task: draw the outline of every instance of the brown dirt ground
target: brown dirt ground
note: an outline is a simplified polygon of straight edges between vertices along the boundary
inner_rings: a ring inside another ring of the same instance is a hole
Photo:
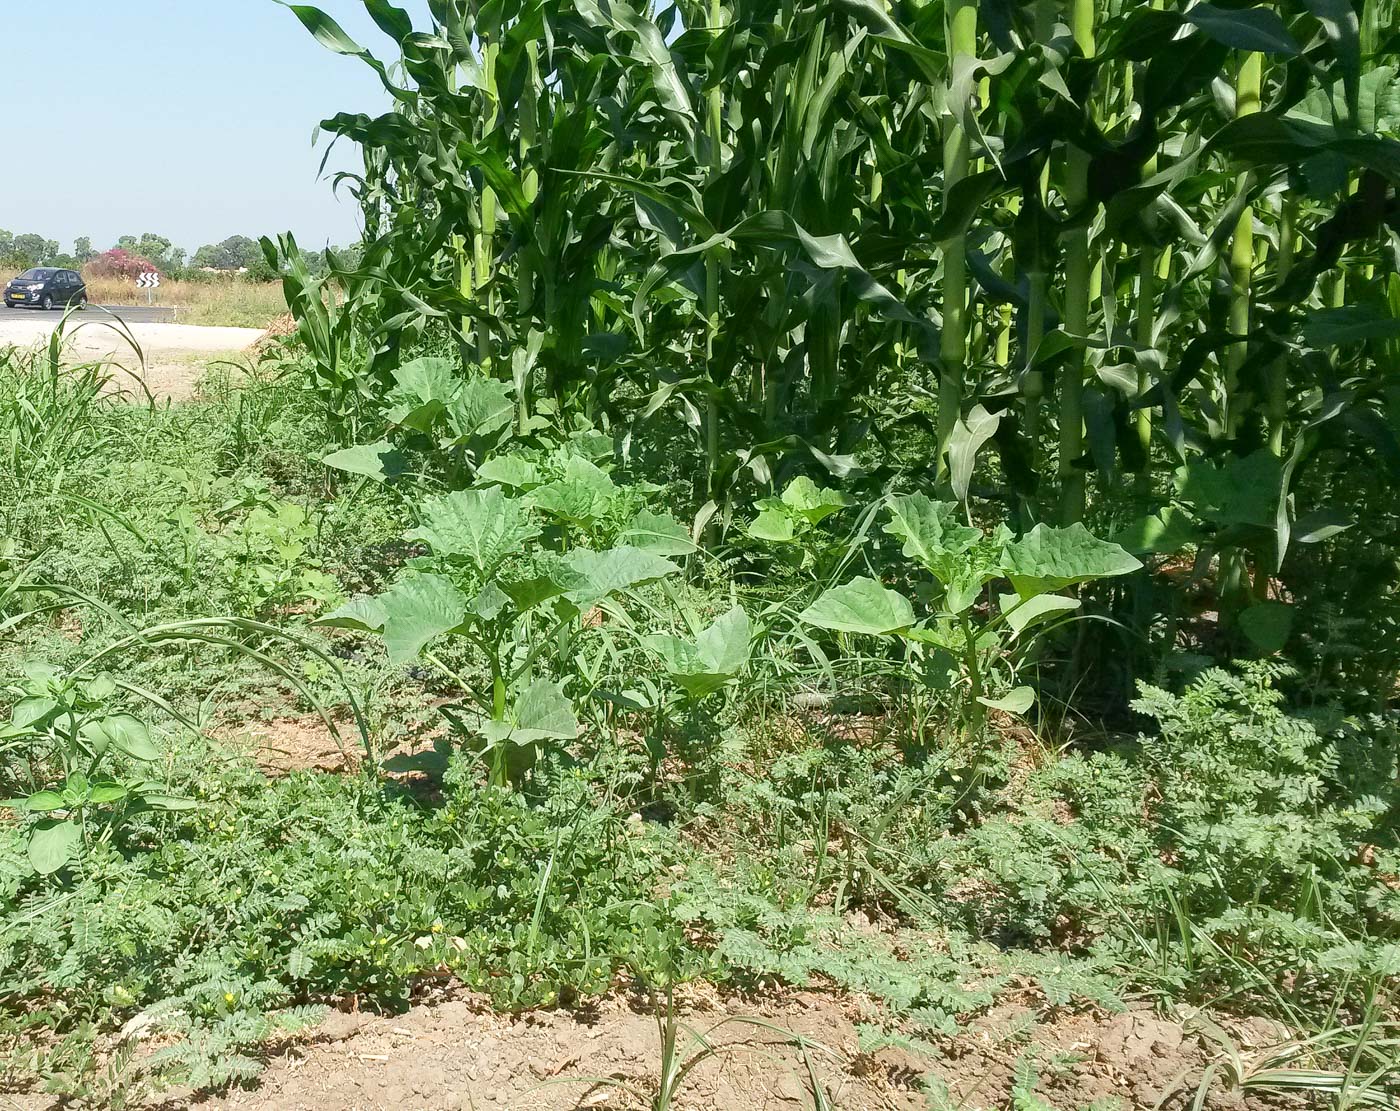
[[[876,1003],[850,994],[780,989],[755,999],[724,995],[706,985],[691,985],[680,1004],[683,1023],[720,1050],[689,1072],[675,1102],[676,1111],[798,1111],[823,1107],[813,1098],[813,1072],[832,1111],[915,1111],[1009,1107],[1019,1065],[1030,1058],[1038,1062],[1038,1092],[1052,1108],[1184,1109],[1190,1106],[1212,1057],[1200,1039],[1181,1024],[1140,1007],[1117,1015],[1094,1012],[1044,1018],[1023,1003],[1006,1003],[973,1021],[955,1037],[862,1052],[858,1026],[884,1027],[885,1017]],[[435,997],[395,1016],[335,1011],[316,1029],[268,1048],[268,1067],[255,1086],[217,1097],[170,1091],[149,1107],[163,1111],[194,1106],[204,1111],[465,1109],[645,1111],[656,1090],[661,1042],[655,1018],[638,1000],[614,996],[587,1010],[496,1014],[485,1001],[448,984],[427,989]],[[343,753],[321,719],[312,715],[245,726],[225,737],[273,776],[301,768],[344,773],[358,764],[358,753]],[[1204,1106],[1215,1111],[1248,1111],[1282,1104],[1228,1090],[1217,1075]],[[1234,1030],[1242,1046],[1268,1044],[1274,1031]],[[923,1086],[926,1078],[946,1087],[946,1102],[932,1101]],[[692,1055],[697,1044],[683,1033],[681,1057]],[[805,1054],[793,1044],[793,1033],[810,1043]],[[735,1020],[755,1018],[787,1033]],[[410,752],[426,743],[419,737],[402,748]],[[42,1099],[25,1109],[58,1106]]]
[[[754,1000],[723,998],[701,987],[682,1004],[683,1021],[718,1050],[687,1074],[674,1105],[678,1111],[792,1111],[823,1106],[814,1100],[810,1076],[816,1075],[828,1107],[842,1111],[913,1111],[1008,1107],[1017,1060],[1032,1052],[1040,1062],[1039,1094],[1054,1108],[1186,1108],[1194,1097],[1209,1060],[1200,1043],[1179,1024],[1139,1009],[1116,1015],[1078,1015],[1035,1026],[1027,1012],[1008,1007],[923,1053],[897,1047],[861,1052],[856,1024],[879,1021],[878,1008],[857,998],[797,990]],[[656,1089],[661,1044],[654,1016],[618,997],[588,1011],[499,1015],[477,998],[462,995],[389,1017],[334,1012],[318,1030],[278,1047],[257,1087],[206,1100],[171,1092],[159,1108],[199,1107],[205,1111],[321,1111],[387,1111],[398,1108],[545,1111],[586,1108],[643,1111]],[[1221,1111],[1247,1111],[1283,1105],[1228,1090],[1217,1080],[1203,1106]],[[809,1041],[805,1056],[784,1033],[737,1022],[715,1027],[729,1017],[757,1018]],[[921,1086],[926,1075],[947,1085],[946,1103],[932,1102]]]

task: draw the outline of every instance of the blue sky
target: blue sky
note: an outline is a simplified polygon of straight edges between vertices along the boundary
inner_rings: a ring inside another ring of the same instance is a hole
[[[111,245],[120,234],[161,233],[190,251],[233,234],[258,235],[292,229],[306,248],[355,239],[358,223],[353,201],[334,199],[329,181],[317,180],[323,149],[311,146],[314,124],[339,111],[383,112],[389,102],[372,71],[357,59],[335,56],[315,42],[290,11],[269,0],[77,0],[7,1],[0,30],[5,49],[4,111],[0,116],[0,228],[57,239],[66,251],[75,236],[88,235],[99,249]],[[322,0],[320,5],[362,44],[387,59],[395,49],[369,19],[360,0]],[[427,29],[425,0],[399,0]],[[347,144],[330,168],[355,166],[354,150]]]

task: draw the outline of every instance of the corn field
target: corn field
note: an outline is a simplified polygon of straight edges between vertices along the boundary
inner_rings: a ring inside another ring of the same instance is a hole
[[[1291,548],[1346,529],[1346,513],[1327,500],[1340,469],[1400,475],[1400,199],[1400,97],[1395,6],[1385,0],[1310,0],[1270,6],[1067,4],[688,2],[639,8],[620,2],[432,3],[433,26],[420,30],[393,4],[365,1],[392,46],[383,61],[312,6],[291,9],[324,46],[373,66],[394,104],[384,116],[338,115],[321,126],[362,151],[364,172],[338,179],[363,205],[367,250],[362,266],[333,275],[346,294],[329,309],[295,267],[295,243],[265,244],[294,267],[287,289],[318,354],[321,386],[346,415],[389,393],[406,351],[428,334],[450,335],[463,375],[507,382],[520,429],[538,412],[579,414],[630,434],[660,415],[683,419],[695,463],[698,529],[798,472],[881,481],[893,475],[1032,524],[1089,521],[1144,554],[1197,546],[1214,570],[1225,620],[1266,601]],[[1261,629],[1286,617],[1261,610],[1251,623]]]

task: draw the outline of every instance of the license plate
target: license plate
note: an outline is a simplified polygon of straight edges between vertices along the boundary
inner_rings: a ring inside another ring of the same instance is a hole
[[[14,292],[7,294],[11,300],[22,301],[26,299],[26,295],[22,293]]]

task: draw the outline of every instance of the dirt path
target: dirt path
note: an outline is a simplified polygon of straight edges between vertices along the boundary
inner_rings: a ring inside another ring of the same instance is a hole
[[[141,392],[136,380],[144,381],[146,388],[158,400],[188,400],[209,363],[244,355],[265,333],[260,329],[153,323],[140,323],[113,327],[92,313],[68,320],[64,337],[67,356],[73,363],[108,359],[127,372],[115,374],[111,389]],[[28,347],[46,343],[63,318],[60,313],[10,312],[0,315],[0,346]]]
[[[858,1026],[879,1021],[877,1008],[849,997],[802,991],[776,993],[761,1000],[722,999],[707,989],[684,1009],[684,1022],[718,1050],[687,1073],[675,1103],[677,1111],[795,1111],[826,1106],[838,1111],[925,1111],[932,1107],[978,1108],[1011,1106],[1014,1081],[1027,1059],[1039,1062],[1037,1093],[1054,1108],[1151,1108],[1168,1095],[1170,1106],[1189,1106],[1209,1060],[1198,1041],[1177,1024],[1140,1009],[1117,1015],[1073,1015],[1039,1026],[1009,1008],[920,1053],[899,1047],[862,1051]],[[514,1017],[492,1013],[480,1000],[465,998],[414,1007],[398,1016],[333,1013],[316,1033],[279,1049],[256,1088],[195,1105],[214,1111],[262,1111],[500,1109],[539,1111],[591,1108],[637,1111],[648,1108],[660,1069],[660,1040],[655,1017],[614,998],[584,1012],[536,1012]],[[1222,1111],[1276,1107],[1215,1085],[1205,1106]],[[737,1021],[716,1027],[729,1017],[758,1018],[808,1041],[805,1051],[776,1030]],[[944,1087],[945,1103],[930,1098],[924,1078]],[[694,1053],[696,1044],[683,1036],[680,1062]],[[188,1106],[187,1098],[176,1094],[163,1108]],[[827,1102],[813,1100],[814,1075]]]

